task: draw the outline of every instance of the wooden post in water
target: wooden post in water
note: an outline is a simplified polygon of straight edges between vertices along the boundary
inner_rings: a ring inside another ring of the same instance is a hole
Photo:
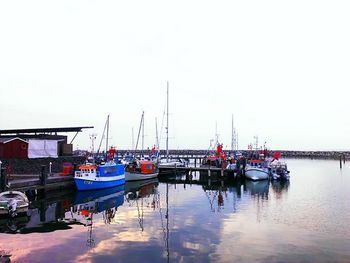
[[[197,158],[194,158],[194,167],[198,166],[197,165]]]
[[[340,161],[340,169],[342,169],[342,159],[341,155],[339,159]]]
[[[208,176],[211,177],[211,171],[209,167],[208,172]]]
[[[41,168],[40,181],[41,185],[46,185],[47,180],[47,176],[46,165],[42,165]]]
[[[6,168],[2,167],[1,169],[0,180],[0,191],[2,192],[6,190],[7,183]]]

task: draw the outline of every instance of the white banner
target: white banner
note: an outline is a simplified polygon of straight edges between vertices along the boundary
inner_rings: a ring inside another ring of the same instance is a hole
[[[57,158],[58,156],[58,152],[57,150],[58,144],[56,140],[37,140],[31,139],[29,140],[28,153],[28,158],[44,158],[48,157]]]

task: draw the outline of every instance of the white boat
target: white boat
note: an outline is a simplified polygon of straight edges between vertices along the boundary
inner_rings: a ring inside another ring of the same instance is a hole
[[[178,158],[161,158],[158,164],[158,168],[161,169],[171,168],[180,167],[185,167],[187,166],[187,162],[185,160]]]
[[[255,181],[256,180],[265,180],[269,178],[269,168],[267,167],[265,162],[261,160],[250,160],[247,165],[245,169],[245,175],[247,178]]]
[[[20,213],[25,213],[28,211],[29,203],[27,196],[23,193],[19,191],[7,191],[0,193],[0,215],[9,215],[13,217]]]
[[[155,178],[157,177],[159,173],[156,167],[154,162],[146,160],[134,160],[133,162],[129,163],[129,164],[125,169],[125,181],[145,180],[148,179]]]

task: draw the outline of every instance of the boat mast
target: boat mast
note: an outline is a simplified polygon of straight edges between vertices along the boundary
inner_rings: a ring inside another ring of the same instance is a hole
[[[108,145],[109,130],[109,114],[107,117],[107,129],[106,144],[106,161],[107,159]]]
[[[132,145],[131,149],[134,149],[135,145],[134,138],[134,129],[132,126]]]
[[[219,143],[219,135],[217,129],[217,121],[215,124],[215,142],[214,149]]]
[[[158,150],[159,148],[159,144],[158,129],[157,122],[157,118],[155,118],[156,130],[156,146]]]
[[[232,134],[231,135],[231,151],[233,152],[235,149],[234,134],[234,123],[233,114],[232,117],[232,125],[231,130]]]
[[[109,116],[108,114],[107,120],[105,124],[104,128],[100,142],[97,152],[97,156],[99,153],[101,148],[102,142],[104,138],[106,129],[109,122]],[[108,130],[107,132],[107,142],[108,140]]]
[[[169,82],[167,82],[167,119],[166,136],[166,151],[167,161],[168,163],[169,155],[168,143],[169,139]]]
[[[141,154],[143,157],[144,153],[144,116],[143,114],[142,127],[142,145]]]
[[[134,151],[135,149],[135,154],[136,156],[136,152],[138,145],[139,139],[142,125],[144,116],[144,110],[142,113],[140,124],[137,138],[136,145]]]

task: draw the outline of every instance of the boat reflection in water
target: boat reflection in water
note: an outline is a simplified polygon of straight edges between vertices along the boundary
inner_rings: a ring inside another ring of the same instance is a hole
[[[157,177],[152,179],[139,181],[127,181],[125,185],[125,199],[129,205],[131,207],[135,206],[137,209],[138,220],[141,232],[144,230],[144,207],[148,207],[154,210],[159,206],[159,194],[157,188],[159,183]]]
[[[117,209],[120,206],[124,203],[124,184],[116,187],[98,190],[86,191],[77,191],[74,201],[74,205],[71,211],[75,214],[82,217],[83,220],[77,219],[80,221],[88,228],[88,233],[87,246],[91,248],[95,247],[95,241],[93,237],[93,219],[94,215],[102,213],[103,219],[105,224],[110,224],[116,215]]]
[[[269,189],[269,180],[265,180],[257,181],[246,180],[245,183],[245,188],[249,191],[252,196],[257,196],[265,198],[265,197],[267,198],[268,197]]]

